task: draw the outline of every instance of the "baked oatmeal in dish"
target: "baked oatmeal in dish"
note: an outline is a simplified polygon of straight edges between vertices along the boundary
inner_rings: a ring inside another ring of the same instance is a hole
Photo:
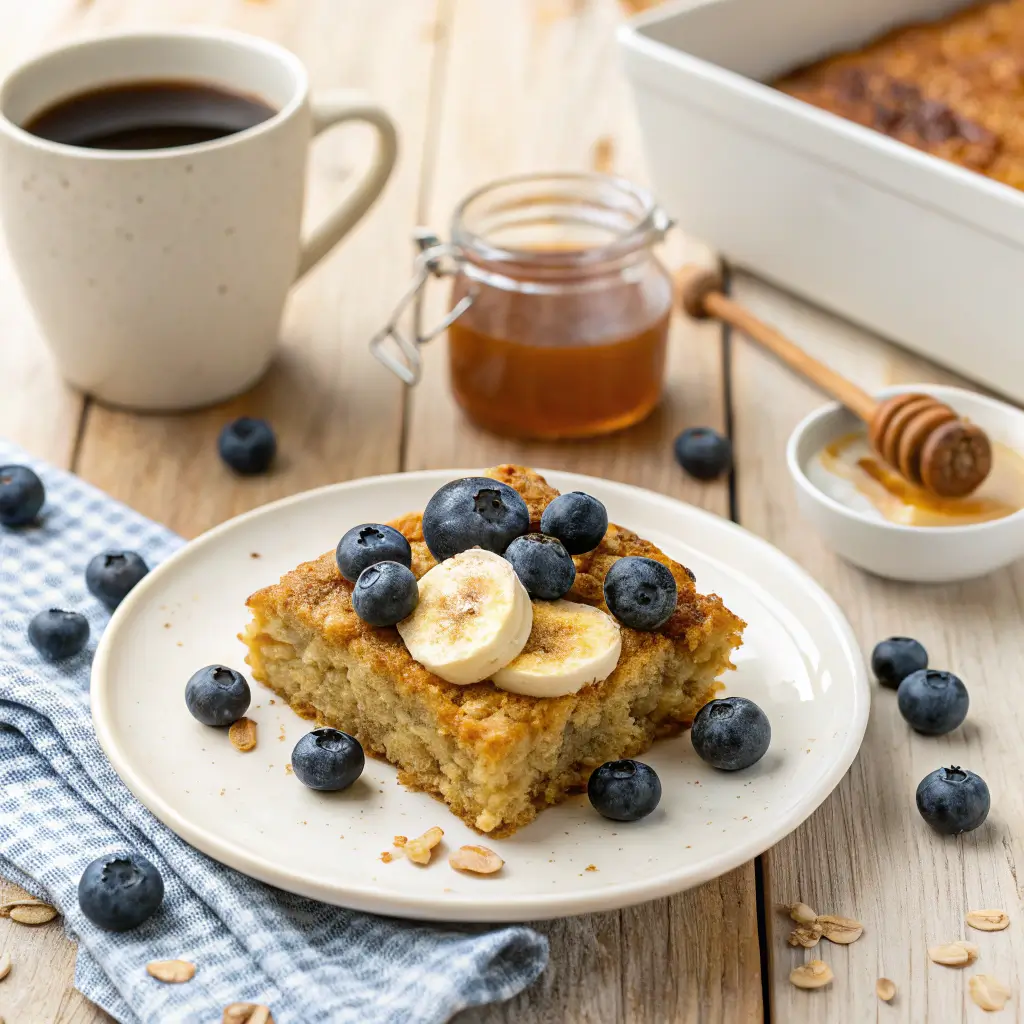
[[[791,73],[774,84],[781,91],[929,153],[1019,189],[1024,189],[1024,0],[998,0],[966,8],[939,20],[895,29],[857,51],[835,55]]]
[[[657,630],[642,631],[620,626],[621,650],[606,679],[561,696],[541,697],[498,689],[491,680],[463,685],[445,681],[414,660],[395,627],[374,628],[359,618],[352,606],[353,585],[341,575],[333,551],[300,566],[247,600],[253,619],[243,636],[254,677],[288,701],[298,714],[354,735],[368,752],[394,763],[401,783],[436,795],[472,828],[501,838],[528,824],[545,807],[584,787],[592,771],[606,761],[640,755],[657,739],[678,734],[713,696],[746,625],[714,595],[700,595],[688,570],[627,529],[611,524],[596,549],[573,557],[577,575],[566,600],[607,612],[603,587],[608,570],[623,556],[642,556],[667,566],[678,588],[675,609]],[[542,512],[558,494],[540,475],[524,467],[505,465],[488,471],[485,476],[513,487],[526,501],[532,531],[538,531]],[[580,641],[569,629],[559,636],[558,602],[533,602],[542,607],[522,657],[538,646],[575,655]],[[410,542],[412,572],[419,581],[437,564],[424,541],[421,513],[412,513],[390,523]]]

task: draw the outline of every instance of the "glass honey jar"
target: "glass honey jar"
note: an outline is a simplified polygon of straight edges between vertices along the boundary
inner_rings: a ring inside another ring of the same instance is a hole
[[[507,437],[552,439],[589,437],[628,427],[646,417],[658,403],[662,391],[673,290],[670,276],[653,252],[671,224],[647,191],[625,180],[601,174],[551,174],[509,178],[487,185],[468,196],[454,211],[449,244],[421,232],[417,279],[402,303],[409,304],[430,275],[451,277],[450,311],[442,324],[411,342],[397,327],[398,313],[372,343],[376,355],[410,384],[419,379],[419,345],[447,329],[450,382],[456,400],[472,422]]]

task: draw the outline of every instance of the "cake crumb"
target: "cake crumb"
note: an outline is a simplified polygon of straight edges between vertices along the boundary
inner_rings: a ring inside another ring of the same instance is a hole
[[[396,847],[404,847],[408,841],[407,837],[403,835],[396,835],[393,839],[393,845]]]
[[[255,721],[244,716],[230,726],[228,732],[230,743],[240,752],[249,752],[257,746],[257,727]]]
[[[594,864],[590,864],[584,869],[588,872],[595,872],[599,869]]]
[[[168,629],[172,628],[172,627],[171,623],[167,622],[165,622],[163,628]]]
[[[388,863],[392,862],[393,858],[393,854],[389,851],[383,851],[380,855],[380,860],[384,863]]]
[[[285,728],[282,723],[279,728],[279,732],[278,739],[280,741],[286,741],[286,733]]]
[[[226,790],[225,788],[221,788],[219,792],[220,797],[225,795]]]
[[[256,551],[250,553],[250,558],[253,559],[259,559],[262,555],[258,552],[254,552]]]
[[[183,647],[183,642],[181,641],[177,641],[176,644],[176,646],[181,647]]]
[[[268,704],[271,705],[272,705],[276,704],[276,700],[274,699],[269,699]]]
[[[285,768],[285,773],[288,775],[292,775],[294,770],[291,763],[286,763]]]

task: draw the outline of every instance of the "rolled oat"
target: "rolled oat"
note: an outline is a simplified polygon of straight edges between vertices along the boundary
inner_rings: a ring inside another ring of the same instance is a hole
[[[790,982],[796,987],[803,989],[817,989],[830,984],[834,977],[833,973],[829,965],[820,960],[815,959],[793,969],[789,976]]]
[[[491,874],[500,870],[504,863],[501,857],[488,848],[476,845],[469,845],[461,847],[450,855],[449,860],[450,866],[457,870],[478,874]]]

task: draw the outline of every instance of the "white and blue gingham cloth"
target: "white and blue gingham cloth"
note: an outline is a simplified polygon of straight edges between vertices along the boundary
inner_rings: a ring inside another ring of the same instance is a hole
[[[428,926],[352,912],[289,895],[215,863],[172,833],[133,797],[110,766],[94,738],[88,705],[91,655],[109,616],[84,587],[84,570],[91,556],[107,548],[137,550],[152,568],[180,546],[180,539],[82,482],[0,441],[0,464],[30,464],[46,483],[47,499],[39,526],[0,531],[0,873],[59,908],[69,931],[79,942],[75,986],[123,1024],[212,1024],[231,1002],[245,1001],[269,1005],[277,1024],[407,1024],[445,1021],[461,1008],[507,999],[534,981],[547,963],[547,940],[526,927],[481,928]],[[83,917],[77,903],[77,882],[86,864],[102,854],[122,850],[140,852],[158,867],[166,886],[162,909],[140,928],[119,935],[99,930]],[[86,652],[56,665],[43,661],[27,641],[27,626],[34,613],[52,607],[79,611],[87,617],[93,634]],[[177,958],[193,961],[199,969],[191,983],[169,986],[146,975],[148,961]]]

